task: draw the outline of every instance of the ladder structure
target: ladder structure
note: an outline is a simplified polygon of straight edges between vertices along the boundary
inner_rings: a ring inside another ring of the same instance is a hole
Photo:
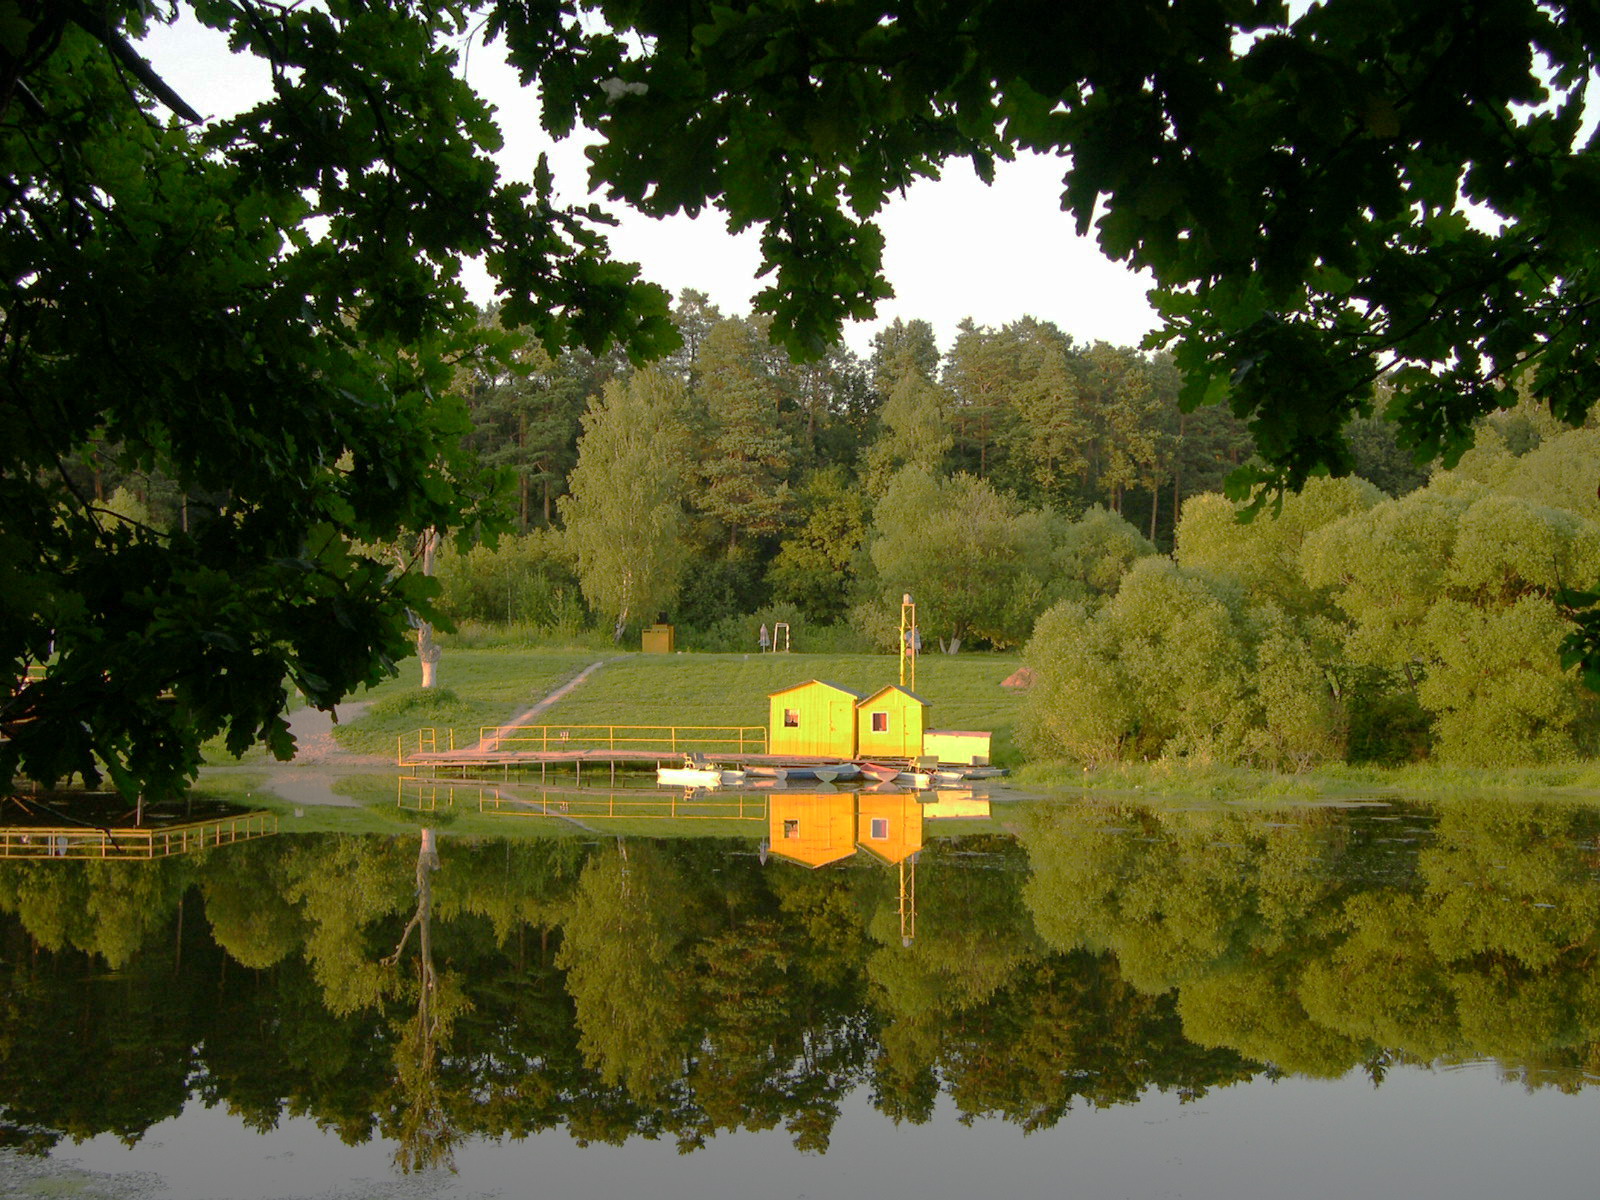
[[[916,659],[921,647],[920,634],[917,627],[915,606],[911,594],[905,593],[902,601],[899,644],[899,684],[902,688],[915,691],[915,681]]]

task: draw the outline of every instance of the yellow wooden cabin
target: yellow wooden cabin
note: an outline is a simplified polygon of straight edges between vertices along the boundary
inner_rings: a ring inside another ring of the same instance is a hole
[[[857,795],[857,823],[856,838],[858,845],[889,864],[904,862],[923,848],[923,806],[916,795],[904,792],[884,793],[863,792]]]
[[[853,856],[856,852],[855,796],[849,793],[797,794],[773,793],[769,803],[768,853],[815,868]]]
[[[856,706],[857,754],[863,758],[915,758],[923,754],[927,702],[913,693],[896,685],[888,685],[862,700]]]
[[[831,758],[847,761],[856,757],[856,705],[862,698],[860,693],[837,685],[814,679],[769,694],[768,754],[802,756],[810,758]]]

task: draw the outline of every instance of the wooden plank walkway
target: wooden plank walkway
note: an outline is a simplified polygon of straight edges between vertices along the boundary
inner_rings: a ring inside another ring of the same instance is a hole
[[[681,765],[692,755],[710,764],[730,768],[839,766],[851,759],[767,754],[765,727],[618,726],[485,726],[475,743],[457,747],[453,730],[422,729],[398,739],[396,761],[399,767],[415,772],[497,772],[539,768],[542,776],[550,767],[569,767],[580,776],[585,766],[606,768],[614,775],[618,768],[655,768]]]

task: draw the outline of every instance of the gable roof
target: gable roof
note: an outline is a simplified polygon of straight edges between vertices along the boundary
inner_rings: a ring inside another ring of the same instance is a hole
[[[862,693],[827,681],[816,679],[812,679],[768,693],[769,699],[799,689],[817,685],[842,693],[857,701],[862,700]]]
[[[858,701],[858,705],[865,705],[885,694],[891,692],[898,692],[919,704],[925,707],[931,707],[931,702],[911,691],[898,685],[891,684],[883,687]]]

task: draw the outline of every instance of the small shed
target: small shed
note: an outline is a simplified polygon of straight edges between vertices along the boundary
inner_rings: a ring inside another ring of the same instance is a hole
[[[675,628],[672,624],[658,623],[647,627],[641,632],[641,650],[646,653],[674,653]]]
[[[923,848],[923,806],[914,794],[901,792],[892,794],[860,793],[858,799],[856,841],[863,848],[889,864],[904,862]]]
[[[854,812],[855,797],[848,793],[773,793],[769,805],[768,852],[812,868],[820,867],[853,856],[856,851]]]
[[[862,757],[916,758],[922,755],[928,702],[907,689],[894,685],[887,685],[856,704],[857,738],[857,752]]]
[[[926,730],[923,739],[923,755],[934,757],[940,765],[979,766],[989,765],[991,749],[991,731]]]
[[[768,754],[851,760],[856,756],[855,735],[855,707],[862,694],[835,684],[813,679],[769,694]]]

